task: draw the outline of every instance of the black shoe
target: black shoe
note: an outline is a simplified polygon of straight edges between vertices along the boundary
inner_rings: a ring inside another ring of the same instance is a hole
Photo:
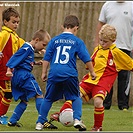
[[[86,128],[79,128],[79,131],[86,131]]]
[[[53,129],[57,129],[59,128],[55,126],[49,122],[45,122],[43,126],[43,128]]]
[[[15,123],[8,122],[8,126],[11,127],[22,127],[22,124],[17,122]]]
[[[109,110],[110,108],[110,106],[105,106],[104,108],[105,110]]]
[[[128,107],[117,107],[121,110],[128,110]]]
[[[49,122],[51,123],[53,121],[58,121],[59,123],[59,114],[61,113],[57,112],[52,114],[51,114]]]
[[[123,111],[128,111],[128,109],[127,108],[123,108]]]

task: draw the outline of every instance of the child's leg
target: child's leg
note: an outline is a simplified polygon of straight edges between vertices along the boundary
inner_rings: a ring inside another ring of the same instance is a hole
[[[11,81],[0,81],[0,89],[1,87],[0,94],[0,116],[5,115],[7,112],[11,102],[12,97],[11,86]],[[8,92],[5,91],[9,90],[8,91]]]
[[[6,92],[4,96],[5,97],[2,97],[0,104],[0,116],[5,115],[7,112],[11,102],[12,94],[11,92]]]
[[[43,101],[43,95],[39,95],[41,96],[37,95],[36,98],[35,103],[36,101],[36,108],[38,112],[39,115],[40,112],[40,107]]]
[[[44,128],[53,129],[57,129],[59,128],[55,126],[49,122],[48,123],[47,117],[50,109],[53,103],[52,101],[48,100],[45,98],[44,98],[42,103],[40,107],[39,116],[37,122],[36,120],[36,125],[35,129],[38,130],[42,130]]]
[[[77,129],[79,129],[79,131],[86,131],[86,127],[83,123],[81,119],[82,113],[82,101],[81,97],[78,97],[77,99],[73,101],[72,107],[74,112],[73,113],[74,123],[74,127]]]
[[[94,113],[94,127],[97,131],[97,129],[103,130],[99,128],[103,127],[102,126],[102,124],[104,117],[104,112],[103,101],[102,97],[95,97],[94,100],[94,108],[95,106]]]
[[[72,101],[71,100],[67,100],[63,105],[60,110],[61,113],[64,109],[68,108],[72,108]]]
[[[9,124],[16,124],[18,120],[19,120],[26,109],[27,105],[27,103],[23,101],[21,101],[16,107],[9,121]]]
[[[40,113],[38,114],[40,114],[38,118],[37,123],[40,122],[42,124],[43,124],[48,121],[47,119],[48,113],[53,103],[53,102],[50,101],[44,98],[44,99],[40,107]]]
[[[82,115],[82,100],[79,96],[77,99],[73,101],[72,106],[74,113],[73,114],[73,118],[76,119],[80,120]]]

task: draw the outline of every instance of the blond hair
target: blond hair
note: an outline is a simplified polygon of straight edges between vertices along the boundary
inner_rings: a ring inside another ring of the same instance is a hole
[[[105,26],[104,24],[99,32],[99,36],[101,36],[105,39],[108,39],[112,41],[113,42],[116,40],[117,32],[115,28],[115,27],[112,26],[108,24],[105,24]]]

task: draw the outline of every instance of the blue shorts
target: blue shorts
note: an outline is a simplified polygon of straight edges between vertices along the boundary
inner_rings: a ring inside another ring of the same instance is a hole
[[[45,99],[49,100],[47,101],[51,101],[53,102],[58,100],[61,99],[65,98],[65,100],[74,100],[78,97],[80,96],[79,86],[79,82],[77,77],[70,77],[64,81],[60,82],[52,81],[48,80],[47,83],[46,90]]]
[[[12,94],[15,101],[19,100],[17,99],[28,101],[29,99],[30,98],[35,97],[37,95],[42,95],[42,92],[40,87],[34,77],[29,71],[23,70],[17,70],[19,71],[14,71],[13,76],[11,81],[12,89]]]

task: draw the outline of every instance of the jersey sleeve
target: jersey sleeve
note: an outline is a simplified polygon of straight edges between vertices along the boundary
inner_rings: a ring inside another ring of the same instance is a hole
[[[14,68],[17,67],[20,63],[21,65],[21,61],[22,63],[24,59],[27,58],[28,55],[30,51],[30,49],[28,46],[27,48],[23,47],[25,48],[20,48],[9,60],[6,65],[6,66],[10,68]]]
[[[107,3],[105,3],[102,7],[100,12],[99,19],[97,19],[101,22],[106,23],[106,7]]]
[[[77,52],[78,50],[78,57],[85,63],[92,60],[91,59],[91,58],[87,48],[84,42],[82,40],[77,42],[80,42],[78,48]]]
[[[123,70],[132,70],[133,72],[133,59],[125,53],[122,51],[118,49],[116,49],[114,53],[113,51],[113,55],[114,61],[116,65],[116,67],[118,71]]]

